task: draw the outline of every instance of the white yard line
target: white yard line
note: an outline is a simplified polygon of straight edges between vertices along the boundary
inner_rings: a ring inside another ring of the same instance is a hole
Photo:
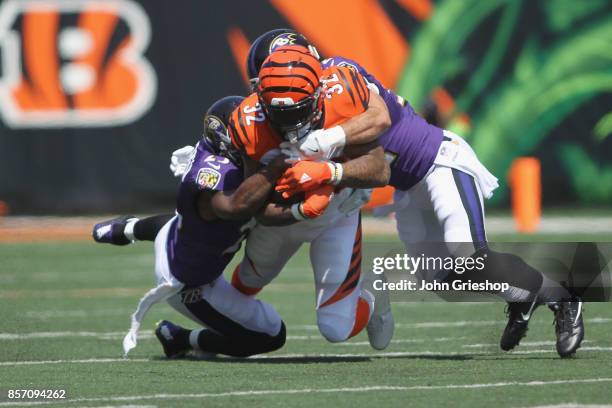
[[[544,215],[541,220],[537,232],[541,234],[566,234],[571,235],[579,233],[588,234],[609,234],[612,229],[612,217],[608,216],[595,216],[591,217],[587,216],[548,216]],[[392,235],[396,234],[396,223],[394,218],[382,218],[364,217],[362,222],[364,234],[383,235]],[[511,216],[487,216],[486,221],[486,225],[487,233],[493,235],[515,233],[517,232],[515,221]]]
[[[127,333],[127,329],[126,331],[116,332],[100,332],[78,331],[45,332],[17,333],[0,333],[0,340],[7,340],[42,339],[55,338],[78,337],[93,337],[105,340],[115,340],[122,339]],[[142,339],[153,338],[154,336],[151,331],[143,331],[139,333],[139,338]]]
[[[82,331],[35,332],[27,333],[0,333],[0,341],[5,340],[15,340],[45,338],[76,337],[96,337],[109,340],[122,339],[128,331],[104,332]],[[396,323],[395,327],[402,329],[419,329],[440,328],[463,327],[475,327],[497,325],[501,325],[506,322],[502,320],[491,320],[479,321],[475,320],[473,321],[452,321],[430,322],[406,323]],[[612,323],[612,318],[596,317],[585,319],[585,324],[605,324]],[[317,325],[294,325],[287,328],[290,330],[318,331]],[[312,340],[318,338],[317,336],[287,336],[291,340]],[[152,330],[148,330],[139,332],[139,337],[143,338],[153,338]],[[461,339],[461,337],[456,337],[453,339]],[[402,341],[405,342],[413,342],[411,341]]]
[[[497,320],[479,321],[476,320],[472,321],[434,322],[408,323],[396,323],[395,328],[408,328],[412,329],[431,328],[462,327],[472,327],[496,325],[501,325],[507,322],[504,320]],[[593,318],[585,319],[585,324],[606,324],[612,322],[612,318],[594,317]]]
[[[429,322],[407,323],[396,323],[394,328],[407,329],[421,329],[438,328],[461,327],[475,327],[497,325],[504,325],[506,322],[502,320],[486,320],[484,321],[451,321]],[[317,325],[296,325],[290,328],[294,330],[315,331],[319,331]],[[612,322],[612,319],[608,320]]]
[[[59,364],[96,364],[103,363],[126,362],[149,362],[153,360],[147,359],[134,359],[112,358],[94,358],[92,359],[62,360],[52,360],[18,361],[11,362],[11,361],[0,362],[0,366],[11,366],[34,365]]]
[[[41,332],[19,333],[0,333],[0,341],[28,340],[33,339],[67,338],[76,337],[74,338],[91,337],[104,340],[121,340],[127,333],[127,331],[107,332],[71,331],[60,331],[56,332]],[[440,338],[422,338],[396,339],[391,341],[393,344],[439,342],[456,341],[464,340],[468,337],[442,337]],[[287,336],[287,340],[296,341],[300,341],[325,340],[321,335],[313,335],[301,336],[298,335],[294,336]],[[153,339],[155,335],[150,331],[141,331],[138,336],[140,340]],[[364,341],[362,342],[353,342],[339,343],[340,346],[354,346],[369,345],[369,342]]]
[[[398,307],[407,307],[438,306],[447,305],[450,303],[442,300],[436,301],[408,301],[395,300],[393,303],[393,308]],[[491,305],[496,304],[505,305],[505,302],[501,301],[465,302],[452,302],[453,307],[466,307],[487,305]]]
[[[307,388],[301,389],[267,390],[235,391],[215,393],[181,394],[159,394],[92,398],[81,398],[51,401],[15,402],[11,401],[0,403],[0,406],[26,406],[73,403],[126,401],[159,400],[203,399],[208,398],[239,397],[244,396],[248,397],[274,395],[314,394],[325,393],[348,393],[382,391],[418,391],[468,389],[479,389],[522,386],[529,387],[574,384],[607,383],[612,382],[612,378],[588,378],[588,379],[544,380],[538,380],[526,382],[506,382],[463,384],[431,385],[399,386],[381,385],[364,386],[356,388],[331,388],[319,389]]]
[[[110,405],[98,406],[86,407],[89,408],[157,408],[157,406],[155,405],[138,405],[130,404],[128,405]]]
[[[595,234],[602,233],[609,234],[612,229],[612,217],[608,216],[600,217],[576,216],[578,217],[558,216],[543,216],[536,232],[544,234],[575,234],[579,233],[590,234]],[[494,216],[496,217],[487,217],[487,232],[493,234],[513,233],[516,232],[516,224],[512,217]]]
[[[428,350],[404,352],[382,352],[360,353],[340,353],[303,354],[299,353],[283,354],[258,355],[250,357],[250,359],[300,358],[372,358],[395,357],[443,356],[465,356],[467,357],[489,355],[519,355],[523,354],[552,353],[556,354],[556,350],[550,349],[517,350],[509,352],[484,350],[478,351],[473,350],[465,352],[435,351]],[[586,347],[580,347],[578,352],[583,351],[612,351],[612,347],[594,346],[588,346]]]
[[[491,352],[489,353],[481,351],[481,352],[475,354],[497,354],[504,355],[502,354],[515,355],[513,354],[520,355],[534,354],[549,353],[555,353],[556,355],[556,350],[552,349],[545,349],[523,350],[514,350],[510,352],[505,353],[501,351]],[[588,346],[584,347],[580,347],[578,350],[578,353],[585,351],[603,351],[610,352],[612,351],[612,347],[594,346]]]
[[[554,346],[556,343],[553,341],[522,341],[520,344],[521,347],[528,346],[528,347],[545,346]],[[480,349],[484,348],[493,347],[493,346],[497,347],[500,345],[497,343],[477,343],[475,344],[468,344],[460,346],[466,348],[473,348]],[[581,344],[588,344],[593,342],[589,340],[583,340]]]
[[[587,404],[582,404],[574,402],[570,402],[572,403],[563,403],[552,405],[540,405],[536,406],[526,407],[524,408],[612,408],[612,405]]]
[[[585,319],[585,323],[586,322],[590,324],[593,324],[608,323],[612,322],[612,318],[596,317],[592,317],[594,318]]]
[[[486,320],[482,321],[475,320],[471,321],[450,321],[409,323],[396,323],[394,327],[404,329],[415,329],[438,328],[461,327],[475,327],[497,325],[502,325],[507,322],[504,320]],[[612,322],[612,318],[595,317],[593,318],[585,319],[585,324],[604,324]],[[303,325],[294,328],[300,328],[306,330],[316,329],[316,326],[308,325]]]
[[[106,316],[124,316],[129,315],[134,311],[131,309],[93,309],[91,310],[58,310],[36,311],[27,311],[24,313],[26,317],[35,319],[44,320],[55,318],[84,318]]]
[[[479,351],[454,352],[448,351],[433,351],[427,350],[404,352],[381,352],[359,353],[297,353],[258,355],[247,358],[253,360],[280,359],[302,359],[327,358],[334,359],[374,358],[401,357],[454,356],[464,356],[469,357],[491,355],[507,355],[540,354],[557,353],[554,349],[545,349],[519,350],[508,352],[483,350]],[[157,360],[138,358],[130,358],[126,359],[120,358],[94,358],[92,359],[58,360],[11,361],[0,362],[0,366],[16,366],[35,365],[58,364],[101,364],[119,362],[166,362],[163,359]],[[596,346],[587,346],[579,348],[579,352],[584,351],[599,351],[612,352],[612,347]],[[235,362],[236,358],[226,357],[218,357],[218,360],[227,359]]]
[[[487,326],[501,324],[505,323],[505,321],[499,320],[483,320],[481,321],[475,320],[471,321],[453,321],[429,322],[407,323],[396,323],[395,327],[398,328],[423,329],[424,328],[437,328],[460,327],[464,327],[468,326],[470,327]]]
[[[568,215],[547,215],[545,210],[539,226],[538,232],[543,233],[609,233],[612,229],[612,217],[605,215],[583,215],[575,216],[568,212]],[[95,217],[65,217],[43,216],[9,216],[0,218],[0,227],[9,230],[15,230],[33,228],[81,228],[85,225],[91,225],[112,215],[100,215]],[[391,217],[377,218],[365,215],[362,220],[364,232],[371,234],[396,234],[395,219]],[[516,231],[515,223],[511,215],[487,215],[487,233],[512,233]]]
[[[391,340],[391,344],[419,344],[426,343],[443,342],[458,341],[467,339],[467,337],[442,337],[438,338],[421,338],[399,339],[395,339]],[[370,343],[367,341],[349,341],[347,342],[337,343],[336,346],[370,346]]]

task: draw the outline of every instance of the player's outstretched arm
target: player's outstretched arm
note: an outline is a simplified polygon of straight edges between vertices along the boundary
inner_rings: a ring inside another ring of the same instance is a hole
[[[391,119],[386,105],[382,97],[377,94],[372,92],[368,104],[368,108],[362,113],[354,117],[339,125],[343,130],[346,136],[345,145],[355,145],[366,144],[378,139],[379,136],[391,126]]]
[[[215,191],[203,192],[198,199],[198,210],[202,218],[206,220],[212,220],[218,218],[228,220],[245,220],[255,216],[266,202],[271,192],[276,181],[288,166],[282,157],[278,157],[269,164],[258,171],[243,181],[236,190],[229,192],[213,192]]]
[[[296,223],[298,220],[293,216],[290,205],[286,205],[269,202],[256,217],[257,222],[262,225],[269,226],[284,226]]]
[[[366,188],[382,187],[388,184],[390,176],[390,168],[385,158],[384,149],[375,141],[366,144],[347,146],[344,153],[350,160],[341,164],[342,168],[342,178],[335,184],[341,187]]]
[[[372,92],[370,95],[367,109],[363,112],[351,118],[339,125],[326,129],[315,130],[308,135],[304,141],[300,144],[299,149],[306,157],[322,158],[331,157],[335,153],[340,151],[346,146],[367,144],[378,139],[379,136],[391,126],[391,119],[386,105],[383,99],[377,94]]]

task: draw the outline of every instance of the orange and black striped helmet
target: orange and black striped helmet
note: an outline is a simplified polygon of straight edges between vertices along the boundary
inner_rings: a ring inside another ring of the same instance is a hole
[[[295,142],[310,132],[321,117],[322,102],[320,77],[322,73],[321,63],[311,54],[307,48],[300,46],[285,46],[278,48],[264,60],[260,71],[257,92],[262,109],[271,123],[287,140]]]

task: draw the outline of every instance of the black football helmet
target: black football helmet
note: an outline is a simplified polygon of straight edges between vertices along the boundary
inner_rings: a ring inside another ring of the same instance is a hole
[[[240,104],[245,98],[241,96],[227,96],[218,100],[211,105],[204,116],[203,125],[203,138],[215,153],[219,155],[227,158],[236,165],[241,166],[242,164],[240,153],[233,145],[228,130],[228,125],[231,114]]]
[[[251,88],[253,92],[258,81],[259,72],[264,60],[278,47],[290,45],[299,45],[307,48],[314,57],[320,60],[322,59],[315,47],[310,43],[306,37],[293,29],[283,28],[271,30],[261,35],[252,43],[247,56],[247,72]]]

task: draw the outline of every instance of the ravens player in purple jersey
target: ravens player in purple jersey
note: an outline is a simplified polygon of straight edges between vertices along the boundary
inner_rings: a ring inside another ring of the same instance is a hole
[[[179,187],[177,197],[177,214],[173,216],[158,216],[145,220],[144,227],[138,227],[139,221],[132,217],[123,217],[97,224],[93,232],[96,241],[121,245],[130,243],[136,230],[144,238],[155,238],[155,267],[157,286],[144,296],[132,318],[132,328],[124,340],[124,353],[136,346],[136,335],[141,321],[150,306],[158,301],[165,300],[178,311],[205,328],[194,330],[188,330],[165,320],[158,324],[155,333],[168,357],[180,357],[193,349],[208,353],[243,356],[273,351],[283,346],[286,336],[285,326],[277,312],[268,304],[242,294],[225,281],[222,274],[253,224],[252,217],[259,212],[267,201],[275,181],[287,166],[281,157],[245,180],[240,158],[229,141],[226,125],[229,115],[244,98],[230,95],[215,102],[205,114],[203,139],[196,145]],[[125,229],[129,224],[132,231],[126,234]]]
[[[323,59],[307,38],[290,28],[267,31],[253,42],[247,57],[247,71],[252,87],[257,84],[260,67],[266,57],[278,47],[291,44],[304,46],[316,57],[320,59],[324,68],[336,65],[348,67],[360,73],[366,80],[371,91],[382,97],[391,118],[391,127],[379,136],[377,132],[368,132],[367,112],[331,129],[316,130],[300,141],[297,147],[300,158],[324,159],[345,146],[370,142],[376,138],[384,149],[391,167],[390,185],[396,188],[395,203],[386,209],[390,212],[395,212],[399,235],[408,250],[418,248],[419,243],[426,241],[446,242],[447,250],[454,256],[487,255],[487,272],[474,276],[462,275],[463,279],[501,281],[511,284],[511,290],[495,293],[508,302],[508,322],[500,342],[501,349],[508,350],[514,348],[526,334],[528,322],[535,307],[541,303],[549,303],[555,314],[558,353],[563,357],[572,356],[580,345],[584,334],[581,300],[566,289],[531,267],[515,255],[496,252],[488,247],[484,223],[483,198],[490,198],[498,184],[496,178],[482,165],[469,145],[459,136],[430,124],[417,114],[408,102],[383,86],[378,80],[355,61],[338,56]],[[293,170],[294,180],[283,177],[284,185],[276,188],[290,194],[300,191],[299,171]],[[429,280],[433,276],[421,276]]]

